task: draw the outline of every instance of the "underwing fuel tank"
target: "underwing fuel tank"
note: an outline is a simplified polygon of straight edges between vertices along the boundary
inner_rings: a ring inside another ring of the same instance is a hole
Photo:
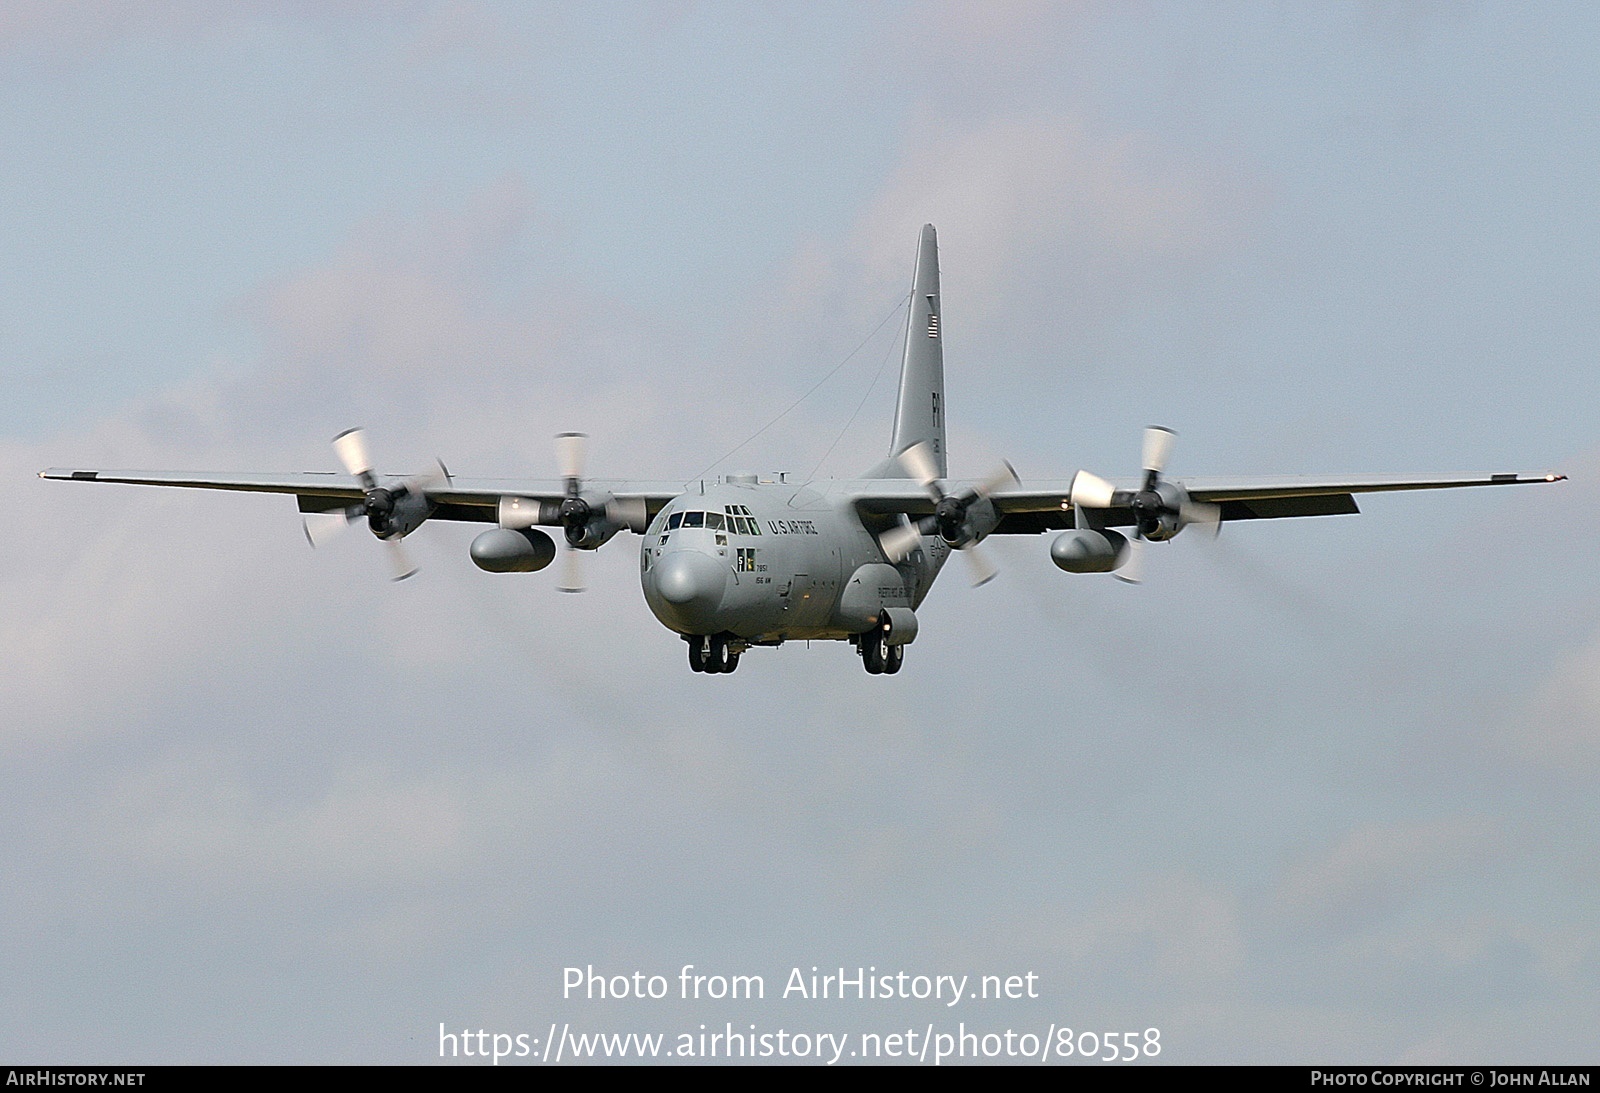
[[[499,573],[539,571],[549,565],[556,555],[556,547],[550,536],[542,531],[532,528],[498,528],[484,532],[475,538],[470,547],[471,558],[479,568],[489,572]]]
[[[1118,532],[1080,529],[1065,532],[1056,538],[1050,548],[1052,561],[1063,571],[1078,573],[1092,573],[1111,572],[1121,565],[1126,556],[1128,540]]]

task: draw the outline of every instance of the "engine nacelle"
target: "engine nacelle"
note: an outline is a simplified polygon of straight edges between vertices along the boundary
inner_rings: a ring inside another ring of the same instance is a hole
[[[1078,573],[1092,573],[1111,572],[1120,566],[1127,557],[1128,540],[1118,532],[1078,529],[1062,533],[1053,541],[1050,550],[1052,560],[1063,571]]]
[[[624,528],[603,518],[593,520],[579,528],[566,528],[566,540],[574,549],[593,550],[603,545]]]
[[[470,551],[473,562],[484,571],[499,573],[538,571],[549,565],[556,555],[556,547],[552,538],[544,532],[532,528],[518,529],[497,528],[482,533],[473,540]]]
[[[559,521],[559,504],[532,498],[513,496],[501,496],[497,508],[497,521],[500,528],[519,529],[540,525],[553,525]]]

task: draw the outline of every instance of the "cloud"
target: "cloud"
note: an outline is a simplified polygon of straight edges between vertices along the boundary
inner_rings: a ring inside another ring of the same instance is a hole
[[[1221,179],[1167,159],[1153,146],[1132,135],[1106,136],[1072,116],[997,118],[973,127],[950,127],[929,119],[910,146],[858,228],[869,267],[886,275],[902,272],[907,244],[924,220],[940,227],[961,312],[974,325],[1002,309],[1012,312],[1053,302],[1053,317],[1064,319],[1090,305],[1106,309],[1151,265],[1169,268],[1205,253],[1227,234],[1233,211]]]
[[[1600,635],[1565,656],[1536,689],[1523,711],[1498,732],[1495,751],[1525,765],[1529,765],[1592,783],[1594,774],[1600,767]]]
[[[786,345],[810,342],[820,314],[853,331],[870,331],[885,300],[905,291],[920,226],[931,221],[939,231],[942,286],[952,345],[985,346],[984,376],[1003,380],[1043,356],[1059,369],[1065,354],[1076,371],[1104,366],[1094,348],[1117,318],[1182,287],[1187,272],[1218,255],[1250,229],[1262,202],[1261,188],[1230,167],[1187,161],[1137,133],[1108,133],[1076,112],[1007,114],[971,120],[924,110],[878,187],[845,235],[837,240],[803,239],[779,280],[786,290],[777,319]]]
[[[1057,909],[1037,907],[1038,922],[1012,921],[1002,933],[1011,945],[1019,933],[1058,962],[1052,978],[1074,984],[1087,994],[1112,997],[1157,986],[1167,998],[1213,997],[1228,990],[1246,963],[1244,927],[1234,898],[1183,873],[1148,876],[1110,894],[1087,914],[1063,915]]]
[[[340,575],[381,581],[383,562],[359,535],[312,556],[306,549],[293,503],[283,498],[127,488],[95,490],[36,480],[35,471],[54,465],[295,471],[335,466],[327,438],[352,425],[367,425],[380,470],[414,473],[443,455],[457,474],[553,476],[553,434],[573,427],[593,432],[593,473],[678,473],[702,455],[694,434],[663,427],[679,400],[655,390],[638,364],[667,356],[661,331],[623,305],[546,283],[529,283],[515,273],[519,251],[539,235],[538,207],[520,180],[506,177],[459,206],[371,218],[326,260],[265,285],[241,305],[261,331],[261,356],[126,407],[82,432],[0,447],[5,500],[25,516],[29,532],[0,544],[0,660],[9,679],[10,716],[0,729],[7,741],[64,739],[88,731],[119,731],[187,673],[261,641],[277,646],[271,635],[332,627],[352,640],[363,625],[324,619],[313,588],[339,596]],[[378,609],[401,613],[437,596],[447,619],[450,596],[463,594],[484,606],[529,584],[497,583],[465,565],[466,528],[429,528],[414,541],[431,583],[396,590]],[[424,637],[402,623],[386,631],[391,653],[418,665],[482,643],[482,635],[449,639],[448,621]],[[587,611],[602,613],[638,608],[626,577],[584,599]],[[547,665],[573,655],[537,634]],[[282,581],[311,576],[314,584],[285,596]],[[628,572],[632,564],[614,549],[604,564]]]
[[[1363,929],[1407,906],[1414,900],[1506,856],[1510,843],[1497,824],[1487,818],[1468,816],[1407,823],[1367,823],[1348,832],[1329,849],[1289,867],[1278,887],[1274,900],[1281,913],[1338,932]]]
[[[187,756],[125,778],[87,825],[91,830],[116,833],[116,840],[100,851],[134,874],[156,871],[179,874],[189,882],[233,888],[364,885],[397,877],[416,879],[462,861],[468,848],[468,805],[460,796],[487,787],[440,784],[379,769],[340,770],[316,800],[301,803],[263,801],[256,786]]]
[[[151,37],[182,41],[234,34],[254,22],[290,18],[309,22],[357,18],[403,18],[423,6],[418,2],[384,3],[377,0],[244,0],[223,4],[195,0],[11,0],[0,9],[0,55],[28,50],[62,53],[84,52],[133,37]]]

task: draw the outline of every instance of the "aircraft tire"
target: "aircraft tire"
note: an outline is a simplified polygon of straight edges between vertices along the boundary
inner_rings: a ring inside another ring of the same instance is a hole
[[[732,673],[737,669],[741,654],[732,652],[729,652],[726,666],[723,670],[727,673]]]
[[[706,655],[705,670],[709,673],[725,673],[733,670],[726,641],[721,635],[714,635],[709,640],[709,649]]]
[[[890,645],[884,661],[884,674],[896,674],[902,668],[904,653],[904,645]]]
[[[701,673],[708,671],[705,648],[705,639],[696,637],[687,641],[689,665],[693,672]]]
[[[870,674],[882,674],[885,669],[885,662],[884,653],[885,645],[879,632],[873,631],[861,636],[861,653],[863,658],[865,670]]]

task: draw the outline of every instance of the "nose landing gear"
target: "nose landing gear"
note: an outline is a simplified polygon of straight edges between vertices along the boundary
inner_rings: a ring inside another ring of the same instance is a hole
[[[688,647],[689,665],[692,671],[710,674],[732,673],[738,666],[743,647],[730,640],[731,635],[718,634],[708,636],[690,635],[684,636]]]

